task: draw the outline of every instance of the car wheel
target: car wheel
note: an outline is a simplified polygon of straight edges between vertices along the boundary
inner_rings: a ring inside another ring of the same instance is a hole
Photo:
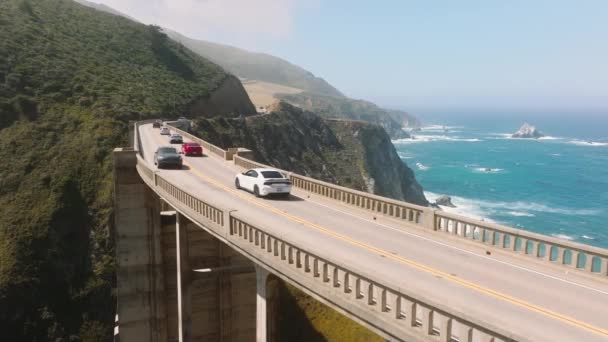
[[[258,186],[256,185],[254,188],[254,193],[256,197],[261,197]]]
[[[240,182],[238,178],[236,178],[235,181],[235,185],[236,189],[240,190],[241,189]]]

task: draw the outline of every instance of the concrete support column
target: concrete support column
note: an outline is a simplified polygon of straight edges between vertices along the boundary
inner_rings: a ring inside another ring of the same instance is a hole
[[[266,342],[267,340],[267,280],[269,272],[265,269],[255,264],[256,274],[256,342]]]
[[[163,257],[160,244],[160,202],[158,197],[143,181],[136,170],[137,152],[132,149],[120,149],[114,149],[114,223],[116,240],[117,284],[117,301],[118,327],[122,341],[166,341],[166,313],[164,302]]]
[[[187,342],[191,341],[192,331],[192,298],[191,293],[192,271],[189,260],[188,241],[188,232],[187,228],[190,221],[178,212],[175,233],[176,231],[176,247],[177,277],[178,327],[178,336],[180,342]]]

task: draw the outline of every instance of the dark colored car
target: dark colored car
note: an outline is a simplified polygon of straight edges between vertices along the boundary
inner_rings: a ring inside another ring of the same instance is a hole
[[[167,146],[165,147],[159,147],[155,153],[154,158],[154,164],[158,166],[158,168],[167,168],[171,167],[181,169],[182,167],[182,158],[174,147]]]
[[[183,139],[181,135],[177,134],[172,134],[170,137],[170,143],[173,144],[181,144],[183,143]]]
[[[155,120],[157,121],[153,122],[153,128],[160,128],[162,126],[162,122],[159,120]]]
[[[187,142],[182,145],[182,153],[187,156],[193,155],[202,156],[203,154],[203,150],[201,146],[197,143],[193,142]]]

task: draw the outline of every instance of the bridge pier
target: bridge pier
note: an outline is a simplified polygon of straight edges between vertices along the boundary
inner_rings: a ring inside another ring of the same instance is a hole
[[[178,322],[178,338],[179,342],[192,342],[192,268],[190,267],[188,245],[189,245],[188,236],[188,226],[191,222],[187,218],[180,214],[176,213],[175,239],[176,243],[176,264],[177,288]]]
[[[114,222],[116,246],[117,278],[117,310],[120,338],[121,342],[136,341],[166,341],[166,313],[163,300],[165,296],[163,276],[163,268],[160,241],[160,202],[158,197],[141,179],[136,169],[136,151],[129,149],[115,149],[113,154],[114,162]]]
[[[266,342],[268,338],[267,335],[267,282],[269,274],[267,270],[257,264],[255,267],[256,273],[256,342]]]
[[[274,322],[270,322],[270,334],[267,328],[268,314],[255,315],[258,309],[258,295],[264,300],[259,302],[265,308],[268,302],[274,303],[273,299],[268,297],[267,287],[257,284],[261,274],[251,261],[190,220],[161,199],[142,179],[137,170],[137,152],[131,149],[116,149],[114,153],[114,187],[117,276],[117,308],[119,337],[121,342],[140,341],[164,342],[201,341],[273,341]],[[263,328],[257,329],[258,316]],[[264,337],[255,338],[257,330]],[[267,271],[262,279],[269,277]]]

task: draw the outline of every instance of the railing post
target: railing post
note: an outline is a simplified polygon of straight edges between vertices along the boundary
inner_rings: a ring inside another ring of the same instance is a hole
[[[434,209],[424,209],[422,213],[422,217],[421,218],[423,227],[431,230],[436,231],[437,229],[436,214],[436,210]]]
[[[440,334],[441,340],[443,342],[451,342],[452,328],[452,318],[446,317],[444,317],[442,323]]]

